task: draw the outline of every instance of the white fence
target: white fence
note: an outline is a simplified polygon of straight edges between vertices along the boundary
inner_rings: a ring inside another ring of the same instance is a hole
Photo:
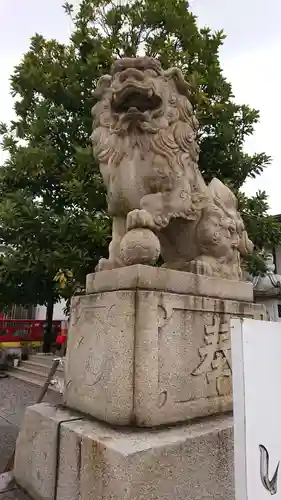
[[[234,421],[235,463],[235,480],[236,500],[267,500],[271,497],[281,500],[281,466],[279,472],[279,462],[281,458],[281,327],[280,323],[252,320],[247,319],[243,320],[234,319],[231,326],[233,386]]]

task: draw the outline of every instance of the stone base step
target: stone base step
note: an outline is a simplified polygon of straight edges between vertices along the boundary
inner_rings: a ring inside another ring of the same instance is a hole
[[[18,484],[36,499],[79,500],[99,499],[130,500],[162,500],[166,499],[179,500],[235,500],[233,445],[233,423],[231,415],[206,418],[194,423],[188,422],[181,425],[143,430],[134,428],[114,428],[104,423],[88,419],[85,415],[63,408],[43,403],[27,408],[16,445],[14,475]],[[58,456],[60,465],[56,479],[54,475]]]

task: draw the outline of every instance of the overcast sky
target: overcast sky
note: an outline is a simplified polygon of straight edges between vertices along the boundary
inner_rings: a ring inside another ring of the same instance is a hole
[[[281,115],[281,108],[279,83],[281,79],[281,32],[280,28],[281,10],[281,0],[269,0],[265,2],[261,0],[191,0],[192,8],[201,25],[207,25],[215,29],[224,29],[227,35],[227,39],[221,52],[221,59],[225,74],[232,83],[237,102],[247,104],[260,110],[261,119],[254,136],[247,142],[245,148],[247,152],[264,151],[273,157],[272,165],[257,179],[246,183],[245,190],[248,195],[254,194],[259,188],[268,191],[272,213],[281,213],[281,177],[280,126],[278,122]],[[11,98],[9,94],[9,78],[15,64],[19,62],[21,55],[28,49],[30,37],[37,31],[47,37],[67,41],[71,28],[70,22],[61,8],[62,0],[0,0],[0,61],[1,65],[0,94],[1,101],[0,112],[0,121],[8,121],[13,115]],[[0,162],[2,156],[0,151]]]

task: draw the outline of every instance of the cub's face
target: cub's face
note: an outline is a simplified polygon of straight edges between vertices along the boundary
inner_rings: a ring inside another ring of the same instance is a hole
[[[238,248],[240,239],[237,230],[235,221],[231,218],[226,216],[220,208],[212,207],[211,209],[207,209],[199,226],[198,232],[203,249],[207,248],[205,253],[208,253],[208,249],[215,258],[225,257],[230,260],[234,255],[236,249]]]

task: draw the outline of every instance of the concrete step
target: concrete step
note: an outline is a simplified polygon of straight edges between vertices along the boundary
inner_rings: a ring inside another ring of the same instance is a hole
[[[52,364],[53,360],[56,356],[53,354],[46,354],[48,355],[40,354],[32,354],[34,355],[29,355],[28,360],[29,361],[42,364],[45,366],[50,367]]]
[[[31,370],[35,370],[41,372],[47,375],[52,365],[52,363],[48,364],[44,363],[41,363],[39,359],[39,361],[35,360],[35,361],[28,359],[28,360],[20,362],[20,366]],[[61,365],[59,365],[57,369],[57,372],[59,372],[63,373],[63,369]],[[53,362],[53,357],[52,360]]]
[[[13,377],[42,387],[46,381],[49,371],[52,365],[55,355],[31,355],[27,361],[21,361],[17,367],[10,367],[8,374]],[[57,370],[52,379],[58,379],[62,385],[63,379],[63,367],[59,365]],[[52,390],[59,391],[59,389],[53,385],[51,383],[49,387]]]
[[[29,367],[25,367],[20,364],[18,367],[12,367],[12,371],[17,371],[17,373],[21,373],[25,375],[29,373],[32,377],[37,378],[44,383],[46,381],[47,377],[47,373],[41,372],[43,371],[38,371],[34,369],[30,369]]]
[[[19,369],[16,368],[11,368],[8,372],[9,376],[37,386],[42,387],[44,386],[45,381],[38,378],[34,378],[31,373],[27,372],[24,373],[17,370]],[[49,390],[56,391],[54,392],[59,392],[59,389],[51,384],[49,386]]]

